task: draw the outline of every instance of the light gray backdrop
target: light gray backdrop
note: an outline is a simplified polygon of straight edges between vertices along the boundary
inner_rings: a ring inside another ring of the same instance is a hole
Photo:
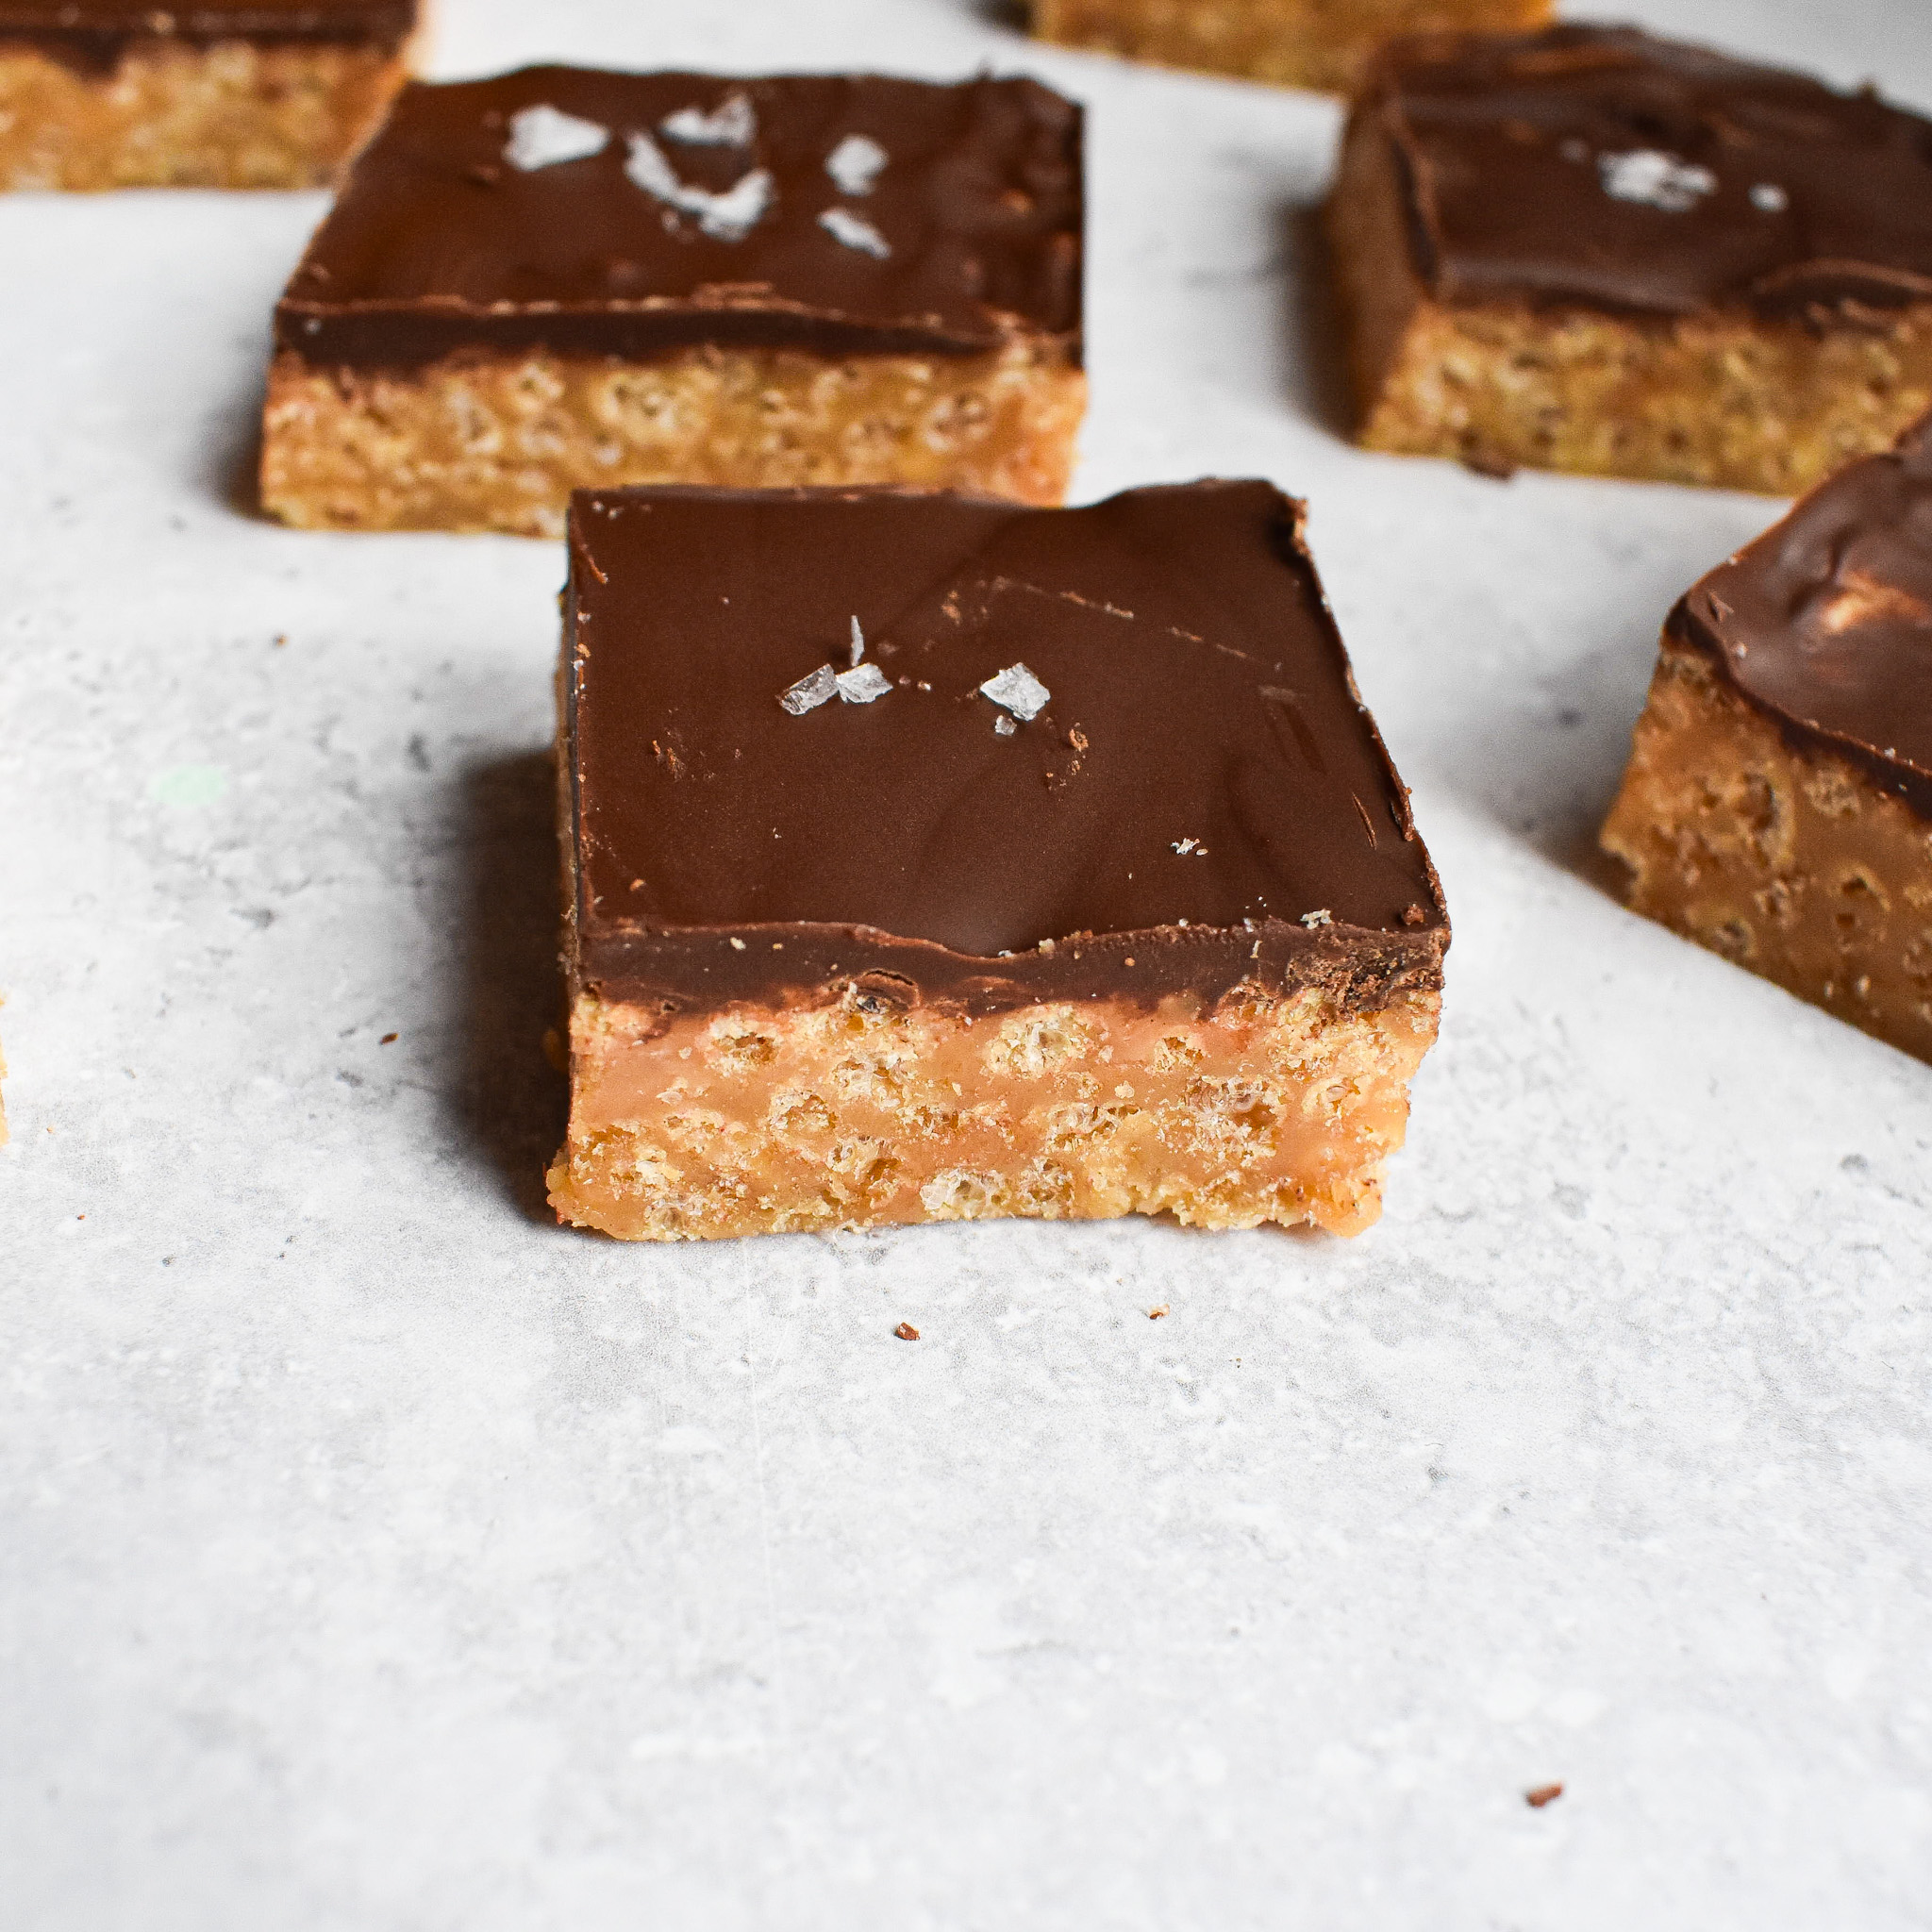
[[[537,1210],[558,1101],[538,1042],[551,1017],[551,838],[542,774],[560,552],[539,542],[284,533],[236,508],[274,297],[324,204],[310,195],[0,201],[0,987],[13,1143],[0,1157],[0,1920],[14,1932],[530,1932],[530,1928],[1365,1928],[1365,1932],[1750,1932],[1932,1924],[1932,1638],[1925,1197],[1932,1074],[1619,910],[1587,858],[1671,599],[1774,512],[1747,498],[1523,475],[1508,485],[1347,448],[1309,335],[1304,211],[1322,192],[1339,120],[1332,104],[1039,50],[962,0],[449,0],[434,66],[450,76],[555,56],[615,64],[1033,71],[1091,104],[1091,418],[1075,495],[1206,473],[1264,475],[1312,499],[1312,540],[1369,700],[1409,782],[1457,919],[1446,1017],[1378,1230],[1355,1242],[1138,1225],[1003,1225],[648,1251],[558,1232]],[[1649,0],[1628,12],[1932,106],[1932,10],[1915,0]]]

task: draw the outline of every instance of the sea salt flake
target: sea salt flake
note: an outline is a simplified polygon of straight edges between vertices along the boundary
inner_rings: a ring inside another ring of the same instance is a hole
[[[798,716],[828,701],[840,692],[839,675],[830,664],[826,662],[779,694],[778,702],[789,714]]]
[[[856,668],[862,660],[865,650],[865,642],[859,622],[855,613],[851,618],[850,638],[850,664]]]
[[[749,99],[741,92],[733,92],[709,114],[695,107],[685,108],[661,120],[659,129],[669,139],[689,145],[747,147],[757,136],[757,116]]]
[[[892,689],[891,681],[875,664],[862,663],[849,670],[836,674],[836,685],[840,697],[847,703],[870,704]]]
[[[1757,183],[1749,190],[1749,197],[1754,207],[1762,211],[1770,213],[1783,212],[1789,206],[1789,196],[1786,191],[1775,183]]]
[[[1715,192],[1718,178],[1708,170],[1659,150],[1641,149],[1622,154],[1605,154],[1598,157],[1599,176],[1604,192],[1616,200],[1649,206],[1669,212],[1684,212],[1693,208],[1702,197]]]
[[[870,193],[876,178],[890,161],[889,153],[876,142],[863,134],[850,134],[839,142],[825,161],[825,171],[843,194],[860,196]]]
[[[1206,857],[1206,849],[1197,839],[1185,838],[1173,843],[1173,848],[1177,855],[1184,856],[1198,852]]]
[[[1333,924],[1332,911],[1323,908],[1301,915],[1301,922],[1308,930]]]
[[[833,208],[821,212],[818,223],[843,246],[882,260],[890,258],[892,251],[887,241],[872,224],[843,208]]]
[[[521,172],[530,172],[595,156],[607,146],[610,131],[601,125],[561,111],[547,104],[537,104],[520,110],[508,121],[509,138],[504,148],[505,161]]]
[[[1002,712],[994,721],[994,729],[997,736],[1009,737],[1016,734],[1017,726],[1011,717]]]
[[[631,134],[628,142],[627,178],[673,210],[694,218],[705,234],[724,242],[741,242],[769,210],[774,180],[768,169],[756,169],[741,176],[728,191],[713,192],[683,182],[662,152],[647,134]]]
[[[978,687],[981,693],[1022,721],[1029,721],[1038,715],[1050,699],[1050,691],[1022,661],[1003,670]]]

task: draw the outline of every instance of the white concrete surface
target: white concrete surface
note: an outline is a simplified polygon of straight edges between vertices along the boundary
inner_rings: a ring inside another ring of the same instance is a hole
[[[1362,1928],[1362,1932],[1884,1931],[1932,1924],[1932,1442],[1926,1247],[1932,1074],[1619,910],[1586,858],[1672,597],[1773,512],[1746,499],[1374,459],[1336,440],[1307,329],[1305,209],[1327,173],[1337,114],[1326,103],[1040,51],[962,0],[445,0],[441,73],[568,55],[619,64],[1036,71],[1092,104],[1092,418],[1077,494],[1209,472],[1266,475],[1313,499],[1313,540],[1368,696],[1410,782],[1457,920],[1446,1020],[1378,1230],[1356,1242],[1130,1226],[989,1226],[651,1252],[559,1232],[537,1209],[559,1101],[539,1042],[551,1015],[551,841],[541,776],[559,553],[515,541],[300,536],[236,508],[273,298],[322,206],[314,197],[130,196],[1,202],[0,987],[13,1143],[0,1156],[0,1921],[12,1932],[530,1932],[530,1928]],[[1932,101],[1932,10],[1916,0],[1646,0],[1650,21]]]

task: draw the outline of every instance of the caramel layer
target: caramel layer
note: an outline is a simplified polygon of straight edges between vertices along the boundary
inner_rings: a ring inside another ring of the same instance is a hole
[[[578,997],[572,1021],[573,1105],[568,1142],[549,1176],[559,1217],[625,1239],[683,1239],[1003,1216],[1086,1219],[1168,1211],[1186,1224],[1224,1229],[1272,1221],[1354,1234],[1379,1217],[1384,1166],[1406,1132],[1408,1082],[1437,1031],[1440,995],[1409,992],[1376,1012],[1347,1013],[1313,991],[1280,999],[1234,996],[1208,1010],[1175,998],[1154,1009],[1108,1001],[1033,1006],[983,1021],[929,1008],[900,1010],[851,991],[832,1003],[787,1008],[746,1005],[665,1023],[661,1008]]]

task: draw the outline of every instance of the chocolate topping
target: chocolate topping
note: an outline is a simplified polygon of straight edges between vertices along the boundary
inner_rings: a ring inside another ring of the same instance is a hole
[[[1082,212],[1080,108],[1031,80],[981,78],[951,86],[872,76],[800,76],[738,81],[690,74],[632,75],[545,66],[475,83],[408,86],[354,171],[276,309],[276,342],[315,363],[412,367],[465,348],[652,357],[695,343],[799,347],[824,354],[983,352],[1033,331],[1078,357]]]
[[[1133,491],[1088,509],[1037,509],[913,492],[625,491],[573,499],[565,696],[573,795],[575,976],[614,995],[685,1004],[822,993],[843,979],[875,999],[941,999],[986,1011],[1044,998],[1219,996],[1240,984],[1323,984],[1355,1004],[1378,1005],[1395,984],[1436,983],[1448,929],[1439,887],[1400,784],[1361,701],[1300,533],[1302,507],[1260,481]],[[847,668],[856,638],[891,687],[871,702],[780,703],[819,667]]]
[[[1775,722],[1796,750],[1827,750],[1850,759],[1932,819],[1932,417],[1910,430],[1892,452],[1855,462],[1803,499],[1784,520],[1698,583],[1672,613],[1666,633],[1711,657],[1739,694]]]
[[[1674,315],[1730,306],[1771,316],[1843,304],[1882,308],[1932,299],[1932,124],[1866,92],[1841,94],[1810,78],[1626,29],[1573,25],[1529,35],[1406,40],[1386,50],[1370,80],[1363,110],[1379,113],[1407,169],[1417,272],[1441,299],[1566,301]]]
[[[144,0],[0,0],[0,45],[25,43],[33,50],[88,72],[110,72],[132,44],[166,41],[199,47],[235,39],[262,43],[316,42],[398,48],[416,28],[420,0],[198,0],[198,4],[159,7]]]

